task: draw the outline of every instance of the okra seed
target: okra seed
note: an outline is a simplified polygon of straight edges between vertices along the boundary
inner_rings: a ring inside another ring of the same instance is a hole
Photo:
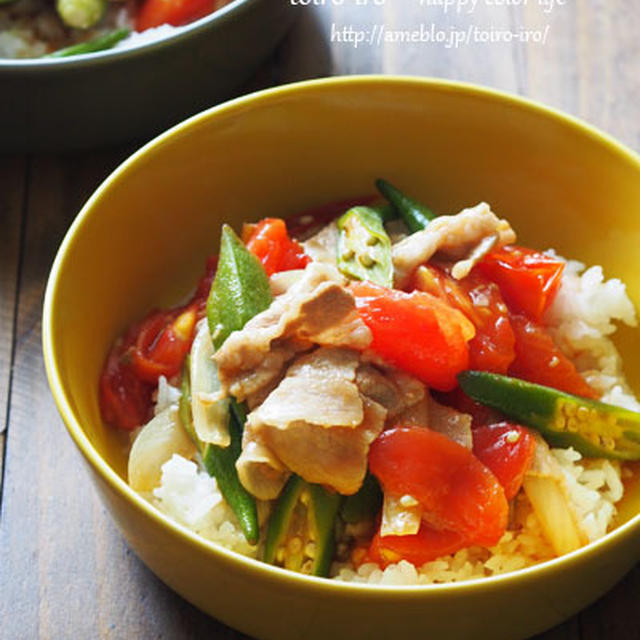
[[[287,543],[287,552],[292,555],[296,555],[301,552],[303,547],[302,540],[298,537],[294,537]]]
[[[302,564],[301,569],[301,573],[305,574],[310,575],[313,569],[313,561],[311,560],[307,560]]]
[[[603,436],[602,438],[602,442],[605,448],[609,450],[614,450],[615,446],[615,440],[610,436]]]
[[[583,421],[589,417],[589,410],[588,408],[584,406],[580,406],[577,411],[577,415],[580,420]]]
[[[558,431],[562,431],[565,429],[566,425],[565,419],[563,415],[558,415],[555,420],[555,427]]]
[[[306,557],[314,559],[316,555],[316,544],[313,542],[309,542],[305,547],[305,555]]]
[[[362,253],[358,258],[360,262],[365,268],[369,268],[373,266],[376,262],[376,260],[368,253]]]
[[[573,404],[567,403],[565,406],[565,413],[568,417],[572,417],[576,415],[577,409],[577,407]]]
[[[277,563],[281,564],[284,562],[285,556],[285,548],[281,546],[282,547],[279,547],[276,553],[276,559]]]
[[[579,424],[577,419],[574,417],[569,417],[567,421],[567,423],[566,427],[568,431],[573,432],[577,432],[579,428]]]
[[[379,242],[379,238],[376,236],[370,235],[367,239],[367,245],[371,246],[375,246]]]
[[[347,261],[352,260],[355,255],[355,253],[352,249],[348,249],[343,252],[341,256],[343,260]]]

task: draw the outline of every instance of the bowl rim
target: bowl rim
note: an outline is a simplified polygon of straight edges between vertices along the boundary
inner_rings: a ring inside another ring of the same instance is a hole
[[[87,461],[103,482],[120,497],[170,533],[181,537],[185,543],[264,580],[340,594],[347,592],[366,594],[367,598],[379,596],[385,598],[439,597],[452,592],[468,594],[477,589],[496,589],[507,588],[516,581],[533,582],[543,575],[566,570],[604,552],[618,541],[640,532],[640,512],[602,538],[568,554],[525,568],[502,574],[452,583],[421,585],[385,585],[347,582],[298,574],[240,554],[202,537],[161,512],[131,488],[107,463],[85,434],[66,395],[57,361],[57,352],[53,335],[54,310],[60,278],[70,250],[95,205],[110,187],[124,177],[135,164],[148,153],[156,151],[167,141],[206,121],[218,116],[302,92],[315,92],[347,85],[354,86],[370,85],[392,87],[400,85],[423,87],[427,90],[461,94],[497,103],[553,120],[607,147],[640,170],[640,155],[608,134],[574,116],[531,99],[481,85],[432,77],[373,74],[369,75],[337,76],[292,83],[244,95],[203,111],[172,127],[144,145],[125,160],[108,175],[82,207],[66,233],[52,265],[45,292],[42,321],[42,342],[46,373],[55,403],[71,437]]]
[[[27,73],[54,68],[74,69],[116,62],[176,45],[182,40],[207,30],[211,24],[214,29],[216,24],[221,26],[245,12],[252,5],[261,0],[232,0],[228,4],[190,23],[176,27],[174,32],[129,47],[117,48],[60,58],[0,58],[0,74],[5,70],[21,70]]]

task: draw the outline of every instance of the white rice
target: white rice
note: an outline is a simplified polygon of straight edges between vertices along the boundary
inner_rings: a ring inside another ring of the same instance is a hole
[[[546,316],[545,322],[563,351],[572,358],[582,375],[597,389],[603,392],[603,401],[640,411],[640,406],[624,379],[620,356],[609,337],[615,330],[614,319],[635,327],[636,320],[633,306],[626,294],[625,286],[617,279],[604,281],[601,267],[586,269],[580,262],[568,261],[558,295]],[[340,581],[387,585],[421,585],[461,581],[513,571],[556,557],[544,536],[540,524],[525,494],[521,492],[514,502],[512,523],[498,544],[491,549],[471,547],[416,568],[405,560],[382,569],[369,562],[356,568],[350,563],[334,563],[331,576]],[[161,486],[154,490],[152,500],[161,510],[209,540],[252,557],[259,556],[259,549],[247,544],[232,511],[223,500],[215,481],[193,463],[175,455],[162,468]],[[620,463],[604,460],[583,459],[579,453],[570,448],[552,450],[565,478],[567,490],[582,528],[590,541],[603,537],[611,526],[616,513],[615,503],[623,496]],[[176,390],[162,380],[158,393],[158,403],[175,403]],[[260,510],[263,520],[267,509],[262,503]]]

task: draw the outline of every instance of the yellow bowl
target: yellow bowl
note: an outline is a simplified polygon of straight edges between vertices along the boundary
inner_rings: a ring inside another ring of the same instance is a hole
[[[106,353],[115,336],[152,306],[175,304],[192,288],[203,267],[205,256],[216,252],[221,223],[284,215],[325,202],[372,192],[373,179],[382,175],[444,212],[485,200],[514,223],[522,242],[539,248],[553,246],[563,254],[605,267],[606,274],[623,278],[637,307],[640,297],[640,158],[618,143],[583,123],[525,100],[473,86],[435,80],[385,77],[349,77],[302,83],[247,96],[205,112],[170,130],[131,157],[102,184],[73,223],[58,253],[48,285],[44,309],[44,351],[51,388],[69,432],[84,455],[99,492],[132,548],[161,579],[199,608],[234,627],[259,638],[374,638],[435,636],[450,638],[524,638],[562,621],[609,589],[640,557],[640,487],[628,490],[617,529],[595,544],[543,565],[500,577],[452,585],[393,588],[344,584],[292,574],[245,558],[207,542],[160,514],[126,485],[126,457],[120,440],[100,421],[96,383]],[[640,392],[640,352],[637,333],[628,330],[618,335],[631,385]]]

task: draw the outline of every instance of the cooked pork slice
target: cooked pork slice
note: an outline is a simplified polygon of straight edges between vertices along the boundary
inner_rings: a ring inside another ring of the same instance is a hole
[[[270,500],[276,498],[284,486],[290,474],[268,447],[250,437],[243,437],[242,451],[236,463],[239,479],[243,486],[254,496],[262,500]]]
[[[384,407],[387,411],[387,419],[393,419],[402,412],[422,399],[425,395],[425,388],[423,384],[411,375],[392,369],[385,372],[370,364],[362,364],[356,371],[356,383],[361,393]]]
[[[301,243],[306,254],[314,261],[330,264],[335,266],[337,262],[337,248],[339,232],[336,222],[331,222],[314,235],[305,241]]]
[[[340,493],[346,495],[354,494],[361,486],[367,470],[367,458],[370,445],[377,437],[382,430],[386,415],[384,408],[371,400],[363,399],[363,422],[355,427],[328,427],[299,421],[289,423],[288,429],[282,429],[266,424],[258,425],[260,436],[265,443],[291,471],[295,472],[309,482],[330,486]]]
[[[483,242],[487,237],[496,236],[495,240],[491,242],[490,248],[503,246],[515,242],[516,237],[508,222],[497,217],[486,203],[481,203],[472,208],[465,209],[456,215],[439,217],[430,222],[426,229],[415,233],[393,246],[392,250],[395,286],[401,288],[405,286],[414,270],[420,265],[425,263],[437,254],[438,259],[464,261],[457,270],[458,275],[466,272],[470,265],[465,261],[482,250]]]
[[[273,273],[269,278],[269,284],[271,292],[274,297],[285,293],[304,276],[304,269],[294,269],[296,270],[291,270]]]
[[[242,330],[232,333],[214,357],[218,366],[219,375],[224,391],[241,400],[256,392],[279,376],[284,364],[299,352],[311,348],[313,343],[333,344],[361,349],[365,348],[371,343],[371,333],[358,317],[353,297],[343,285],[344,280],[334,267],[318,263],[310,263],[305,270],[303,276],[282,295],[277,297],[268,309],[251,319]]]
[[[261,442],[289,469],[310,482],[328,485],[343,494],[355,493],[363,481],[366,470],[369,445],[381,433],[387,413],[384,407],[361,394],[356,383],[356,370],[359,364],[359,354],[353,350],[333,347],[321,347],[310,353],[300,356],[288,370],[284,379],[259,407],[249,414],[245,431],[250,439]]]
[[[471,425],[472,419],[470,415],[458,411],[452,408],[439,404],[427,393],[421,400],[402,412],[394,421],[400,426],[423,426],[439,432],[468,449],[472,449],[472,436]]]

